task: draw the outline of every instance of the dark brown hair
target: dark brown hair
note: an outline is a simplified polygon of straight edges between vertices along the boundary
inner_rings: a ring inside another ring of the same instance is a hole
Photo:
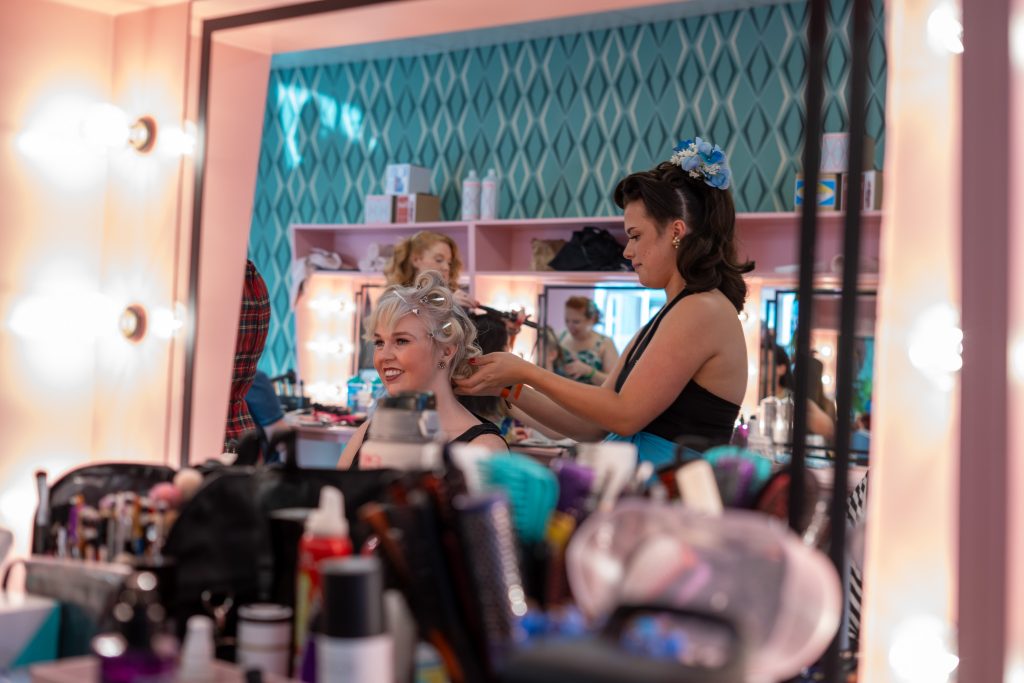
[[[743,275],[755,269],[752,261],[740,262],[735,249],[735,209],[731,192],[708,186],[702,178],[693,178],[679,166],[670,162],[662,162],[653,169],[632,174],[620,181],[614,192],[615,203],[621,208],[634,201],[641,200],[661,235],[671,221],[682,219],[686,226],[686,232],[677,251],[677,268],[691,291],[720,289],[738,311],[742,311],[747,292]]]

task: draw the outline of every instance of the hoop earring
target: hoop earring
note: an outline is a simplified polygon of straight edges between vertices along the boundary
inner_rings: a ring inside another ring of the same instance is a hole
[[[681,238],[678,236],[674,236],[671,242],[672,246],[674,249],[678,249],[681,243]]]
[[[440,369],[444,369],[447,367],[447,363],[443,359],[438,361],[437,367]]]

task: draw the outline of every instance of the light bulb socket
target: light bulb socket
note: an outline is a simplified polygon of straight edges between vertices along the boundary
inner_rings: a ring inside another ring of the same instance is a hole
[[[135,342],[139,341],[145,336],[147,319],[145,308],[139,304],[131,304],[124,309],[121,314],[118,322],[120,331],[126,339]]]
[[[157,134],[157,126],[155,120],[150,116],[146,115],[140,117],[131,125],[129,135],[129,144],[142,154],[151,151],[155,145]]]

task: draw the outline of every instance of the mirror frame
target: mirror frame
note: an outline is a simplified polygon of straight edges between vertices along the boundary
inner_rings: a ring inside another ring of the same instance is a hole
[[[202,21],[198,83],[196,127],[196,142],[193,169],[193,192],[191,226],[191,238],[189,250],[187,308],[190,317],[185,342],[183,396],[179,466],[188,467],[192,435],[193,395],[195,387],[196,343],[198,334],[199,284],[203,205],[208,137],[207,132],[209,109],[212,51],[214,34],[220,31],[250,27],[262,24],[375,5],[396,2],[400,0],[313,0],[308,2],[207,19]]]

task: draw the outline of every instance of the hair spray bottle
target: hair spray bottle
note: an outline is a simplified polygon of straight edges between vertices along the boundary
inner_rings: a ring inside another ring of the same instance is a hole
[[[317,663],[317,683],[331,683],[341,681],[357,681],[361,683],[394,683],[393,639],[385,627],[383,590],[384,586],[382,567],[379,559],[372,556],[359,556],[344,559],[324,561],[321,565],[324,595],[321,633],[317,635],[316,659]]]

